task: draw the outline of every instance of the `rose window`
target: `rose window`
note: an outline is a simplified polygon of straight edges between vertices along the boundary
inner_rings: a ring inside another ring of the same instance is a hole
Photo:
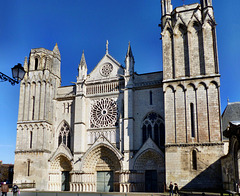
[[[101,71],[101,75],[105,76],[105,77],[109,75],[110,75],[111,71],[112,73],[113,67],[111,64],[104,64],[102,67],[100,73]]]
[[[91,117],[90,122],[91,128],[97,128],[112,127],[116,125],[117,119],[117,106],[116,101],[110,98],[103,98],[105,99],[96,100],[94,104],[92,105],[91,110]]]

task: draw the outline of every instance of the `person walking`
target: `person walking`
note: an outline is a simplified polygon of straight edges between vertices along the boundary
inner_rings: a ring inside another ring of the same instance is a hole
[[[173,196],[173,186],[172,182],[170,182],[169,189],[170,196]]]
[[[9,188],[7,184],[5,183],[7,182],[4,182],[1,187],[2,195],[3,196],[7,196],[7,192],[9,191]]]
[[[13,196],[17,196],[19,191],[19,187],[14,183],[13,187],[12,188]]]
[[[174,183],[174,192],[177,196],[179,193],[179,189],[177,183]]]

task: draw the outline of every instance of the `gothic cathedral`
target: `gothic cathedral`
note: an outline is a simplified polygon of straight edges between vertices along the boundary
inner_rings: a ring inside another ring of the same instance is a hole
[[[137,74],[134,70],[135,63],[133,53],[129,42],[126,55],[124,67],[109,54],[107,43],[105,55],[93,70],[88,74],[84,52],[79,63],[77,80],[73,86],[61,86],[61,57],[57,44],[52,51],[42,48],[32,49],[28,58],[25,59],[24,68],[27,72],[20,88],[19,112],[17,126],[17,136],[14,171],[14,182],[18,184],[25,183],[34,183],[36,190],[61,191],[116,192],[162,192],[170,181],[177,182],[181,189],[222,189],[221,165],[220,159],[223,155],[223,147],[220,117],[220,95],[219,91],[220,79],[218,64],[216,32],[216,24],[213,13],[212,0],[203,0],[199,3],[178,7],[173,10],[171,0],[161,0],[162,8],[161,34],[162,38],[163,60],[163,72]]]

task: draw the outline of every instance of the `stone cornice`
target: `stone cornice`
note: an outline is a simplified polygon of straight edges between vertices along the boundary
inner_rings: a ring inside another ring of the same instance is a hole
[[[162,80],[158,80],[154,81],[149,81],[137,83],[134,84],[134,88],[142,87],[149,86],[158,86],[159,88],[159,85],[162,85]]]
[[[165,148],[176,147],[184,147],[199,146],[220,146],[225,144],[222,142],[212,142],[210,143],[188,143],[172,144],[167,144],[166,143]]]
[[[17,150],[16,149],[15,154],[28,153],[49,153],[50,155],[51,151],[45,149],[41,150],[37,150],[33,149],[35,150]]]
[[[163,80],[163,83],[178,82],[182,81],[195,80],[200,80],[210,78],[214,78],[218,77],[216,78],[220,77],[220,74],[214,74],[212,75],[204,75],[192,77],[185,77],[173,79]]]
[[[105,96],[106,95],[111,96],[115,96],[121,94],[119,93],[123,93],[123,91],[121,90],[118,91],[106,93],[92,94],[86,95],[86,98],[99,97],[103,97],[103,94]]]
[[[51,125],[53,124],[45,120],[33,120],[31,121],[19,121],[17,122],[18,126],[20,124],[34,124],[32,123],[37,124],[42,123],[46,123],[50,125]]]
[[[74,100],[77,95],[76,96],[74,95],[70,95],[72,96],[60,97],[55,98],[55,100],[60,101]]]

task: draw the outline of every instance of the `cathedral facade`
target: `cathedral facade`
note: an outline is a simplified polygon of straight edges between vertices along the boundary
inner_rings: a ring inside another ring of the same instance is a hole
[[[223,154],[223,147],[220,117],[220,97],[219,93],[220,79],[218,64],[215,23],[212,4],[211,0],[202,0],[200,4],[184,5],[173,10],[171,0],[162,0],[162,24],[163,72],[137,74],[134,70],[135,63],[133,53],[129,43],[125,59],[125,66],[123,66],[109,54],[107,43],[105,55],[93,70],[88,74],[84,52],[79,63],[77,80],[73,86],[61,86],[61,57],[57,44],[52,51],[42,48],[32,49],[28,58],[25,59],[24,68],[27,72],[23,81],[21,81],[14,172],[14,182],[18,184],[25,183],[34,183],[36,190],[62,191],[117,192],[158,192],[163,191],[170,181],[178,183],[180,188],[189,189],[218,189],[222,187],[221,165],[220,159]]]

